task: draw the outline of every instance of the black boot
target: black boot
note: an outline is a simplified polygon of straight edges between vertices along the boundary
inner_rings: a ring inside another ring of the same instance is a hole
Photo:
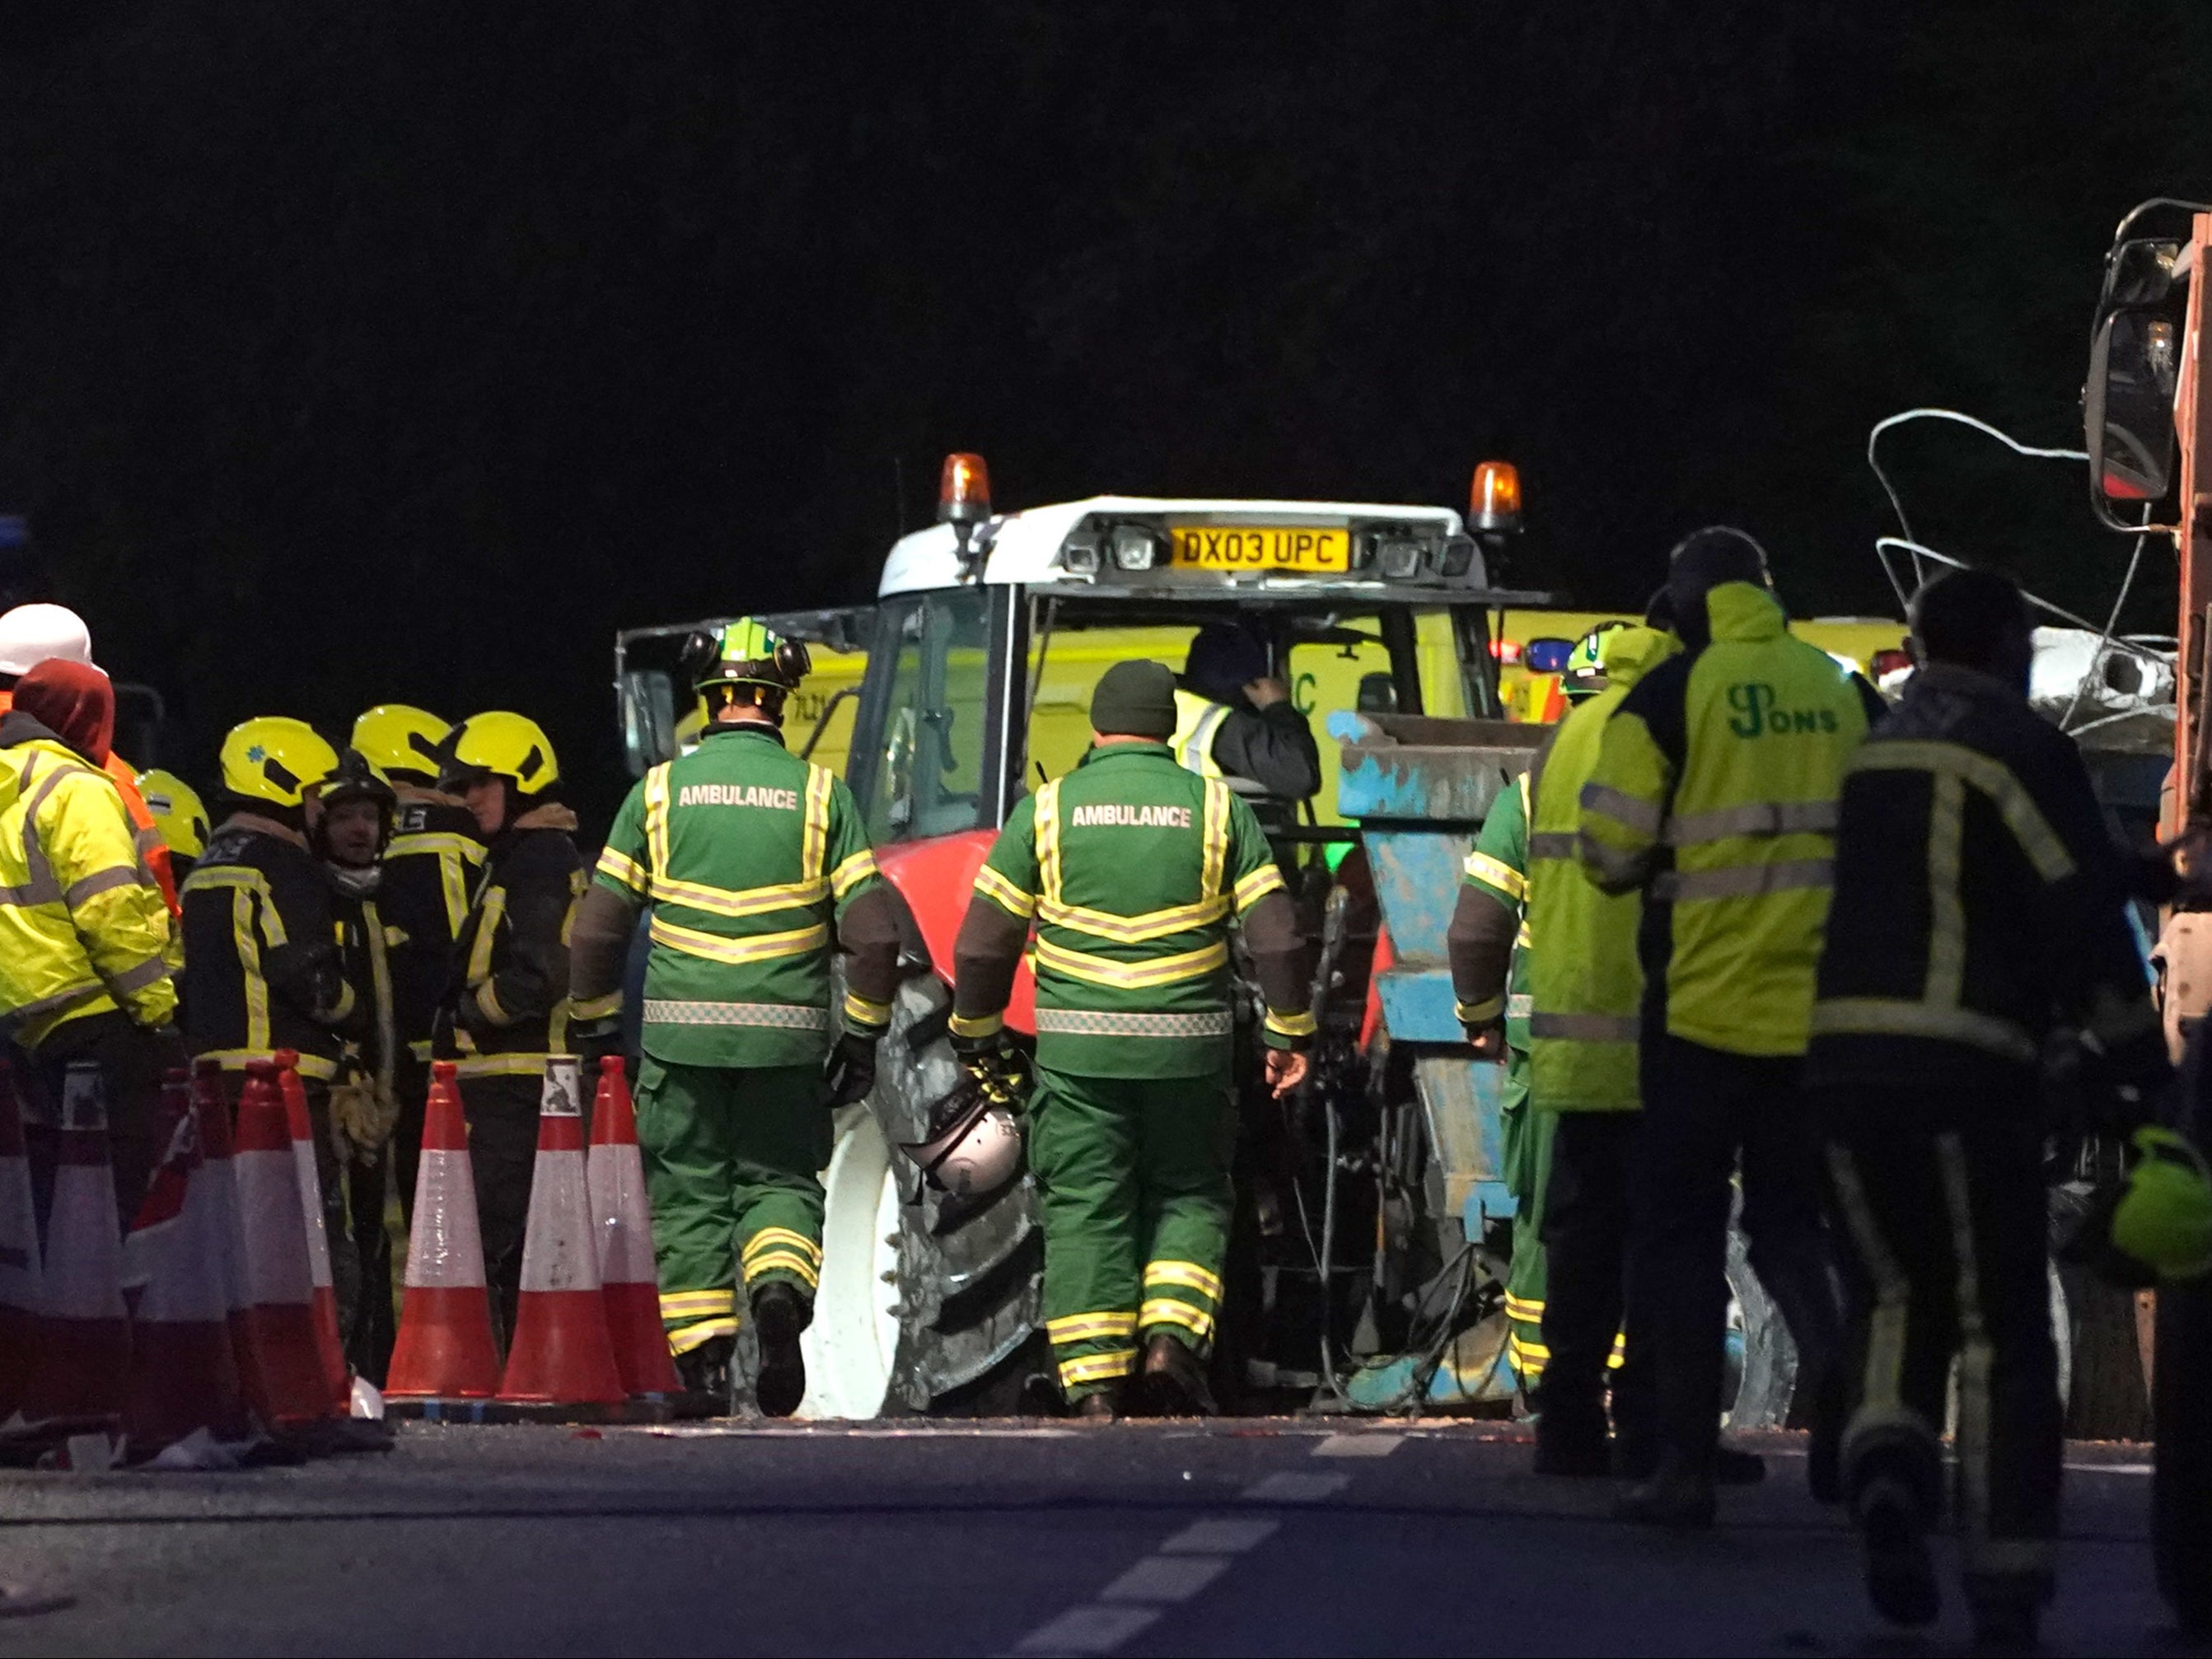
[[[1567,1478],[1602,1478],[1613,1471],[1603,1417],[1546,1409],[1536,1418],[1534,1473],[1541,1476]]]
[[[1113,1385],[1096,1389],[1079,1397],[1072,1408],[1072,1414],[1079,1419],[1097,1423],[1112,1423],[1121,1417],[1120,1389]]]
[[[1146,1349],[1138,1384],[1139,1409],[1146,1415],[1164,1417],[1212,1416],[1218,1413],[1208,1383],[1204,1363],[1185,1343],[1164,1331],[1152,1337]]]
[[[786,1419],[796,1411],[805,1395],[806,1381],[799,1337],[811,1320],[811,1308],[793,1285],[773,1279],[751,1293],[750,1305],[761,1355],[754,1392],[763,1415]]]
[[[729,1336],[712,1337],[675,1358],[675,1366],[687,1394],[707,1404],[711,1415],[719,1417],[731,1414],[731,1366],[735,1339]]]
[[[1630,1522],[1680,1529],[1705,1529],[1713,1526],[1717,1510],[1714,1484],[1711,1472],[1694,1469],[1673,1458],[1663,1456],[1652,1479],[1632,1487],[1614,1504],[1613,1518]]]
[[[1878,1475],[1866,1481],[1856,1498],[1852,1509],[1863,1544],[1867,1592],[1878,1614],[1889,1622],[1909,1629],[1932,1624],[1940,1613],[1940,1590],[1926,1542],[1926,1521],[1917,1497],[1906,1482],[1892,1475]]]

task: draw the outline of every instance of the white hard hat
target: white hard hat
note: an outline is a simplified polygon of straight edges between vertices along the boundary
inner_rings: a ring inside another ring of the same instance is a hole
[[[918,1143],[902,1143],[902,1149],[920,1165],[927,1179],[942,1190],[963,1197],[980,1197],[998,1190],[1018,1176],[1022,1161],[1023,1140],[1020,1127],[1008,1106],[1009,1097],[1001,1088],[988,1085],[969,1075],[933,1111],[929,1139]]]
[[[83,620],[68,607],[44,602],[21,605],[0,615],[0,673],[21,676],[42,661],[57,659],[90,665],[93,661],[88,629]]]

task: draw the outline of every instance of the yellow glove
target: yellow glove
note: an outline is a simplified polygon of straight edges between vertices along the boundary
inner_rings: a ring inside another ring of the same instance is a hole
[[[368,1168],[374,1165],[392,1136],[398,1118],[398,1105],[394,1095],[372,1079],[356,1075],[334,1085],[330,1094],[331,1118],[341,1154]]]

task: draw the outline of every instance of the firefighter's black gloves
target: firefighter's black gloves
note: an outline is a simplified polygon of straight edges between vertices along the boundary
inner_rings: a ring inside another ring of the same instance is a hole
[[[834,1110],[866,1098],[872,1088],[876,1076],[878,1036],[849,1031],[840,1036],[824,1064],[823,1077],[827,1090],[825,1108]]]

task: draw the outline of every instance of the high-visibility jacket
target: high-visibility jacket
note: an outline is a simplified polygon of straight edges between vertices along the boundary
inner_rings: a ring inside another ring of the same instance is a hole
[[[1315,794],[1320,785],[1318,749],[1305,718],[1285,699],[1258,710],[1218,701],[1179,687],[1175,694],[1177,726],[1168,744],[1180,764],[1202,777],[1239,779],[1281,800],[1298,801]]]
[[[597,867],[596,882],[632,904],[653,903],[641,1030],[644,1052],[669,1063],[732,1067],[799,1066],[820,1060],[831,1038],[831,962],[858,930],[869,937],[866,948],[853,950],[840,1018],[848,1031],[878,1034],[889,1025],[896,984],[896,923],[856,805],[845,784],[827,769],[788,751],[775,727],[749,722],[709,726],[695,751],[649,770],[621,808]],[[619,992],[601,992],[576,1009],[579,1019],[603,1018],[619,1005]],[[850,928],[856,910],[879,912],[875,927]]]
[[[140,1025],[161,1026],[174,1017],[176,997],[166,955],[171,929],[167,910],[137,855],[128,819],[112,782],[30,716],[12,712],[0,718],[0,1015],[24,1048],[34,1049],[57,1027],[71,1019],[123,1009]]]
[[[1644,977],[1637,947],[1644,902],[1638,890],[1608,895],[1587,879],[1581,868],[1577,839],[1583,788],[1595,769],[1609,720],[1641,678],[1681,648],[1674,635],[1632,626],[1606,634],[1601,660],[1608,689],[1569,711],[1534,767],[1528,872],[1529,930],[1550,943],[1534,953],[1530,981],[1531,1105],[1550,1111],[1632,1110],[1641,1105],[1637,1060]]]
[[[1038,1065],[1050,1070],[1105,1078],[1204,1077],[1229,1061],[1233,1029],[1228,928],[1232,915],[1251,921],[1265,903],[1289,913],[1284,882],[1257,819],[1221,781],[1194,777],[1162,744],[1132,741],[1094,747],[1076,768],[1017,805],[978,874],[975,892],[958,946],[956,1034],[984,1036],[1000,1027],[1012,958],[994,950],[1005,974],[970,969],[969,930],[978,910],[1000,912],[1014,950],[1034,917]],[[1259,960],[1297,957],[1255,940],[1253,953],[1268,1006],[1261,1034],[1271,1047],[1299,1047],[1316,1030],[1307,986]]]
[[[337,1073],[343,1032],[356,1028],[362,1005],[345,978],[327,879],[303,836],[287,825],[252,812],[239,811],[217,827],[183,893],[187,1037],[195,1056],[218,1060],[226,1071],[237,1071],[284,1048],[297,1052],[301,1076],[327,1081]]]
[[[1577,848],[1591,878],[1607,892],[1646,890],[1641,951],[1645,981],[1643,1027],[1729,1053],[1758,1056],[1800,1055],[1806,1047],[1814,980],[1833,880],[1833,837],[1844,766],[1883,706],[1871,685],[1817,648],[1792,638],[1772,594],[1750,582],[1717,585],[1706,597],[1709,641],[1648,672],[1606,722],[1597,763],[1581,793]]]
[[[111,750],[102,769],[115,783],[133,831],[134,843],[143,862],[154,878],[173,919],[182,915],[171,856],[151,812],[136,783],[137,769]],[[13,711],[13,688],[0,688],[0,714]],[[178,954],[173,947],[173,966]]]
[[[2032,710],[2018,689],[1966,668],[1931,664],[1909,679],[1903,701],[1852,758],[1844,784],[1837,854],[1836,902],[1821,957],[1808,1079],[1836,1090],[1942,1091],[1960,1098],[2032,1102],[2042,1036],[2055,1018],[2076,1022],[2097,1037],[2111,1065],[2143,1077],[2164,1073],[2164,1054],[2144,962],[2126,915],[2130,871],[2107,830],[2075,743]]]
[[[375,903],[390,939],[388,965],[392,981],[392,1013],[397,1041],[419,1060],[429,1060],[434,1018],[451,974],[454,945],[468,914],[485,852],[473,814],[456,798],[411,785],[401,785],[392,836],[383,857]]]
[[[574,907],[586,881],[572,834],[578,822],[569,808],[547,802],[519,816],[490,845],[471,903],[455,942],[454,960],[433,1042],[436,1056],[456,1060],[459,1077],[542,1076],[548,1054],[568,1053],[569,979],[568,941]]]

